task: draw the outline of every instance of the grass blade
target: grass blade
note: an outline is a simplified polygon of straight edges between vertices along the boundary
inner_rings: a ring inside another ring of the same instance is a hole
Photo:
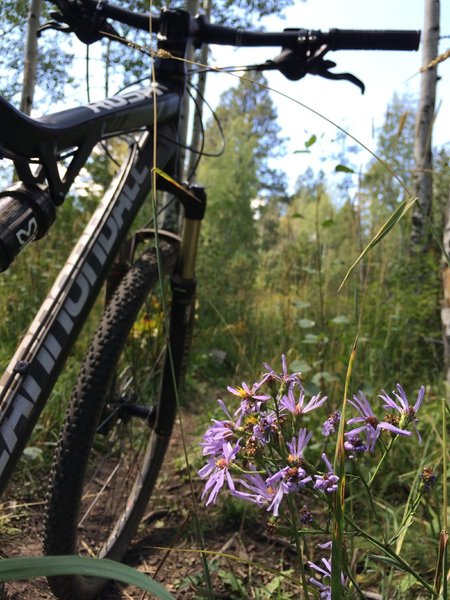
[[[417,197],[412,197],[402,201],[382,226],[378,232],[365,248],[347,272],[341,284],[338,289],[338,293],[342,288],[351,274],[367,253],[379,243],[383,237],[385,237],[390,231],[405,215],[417,201]]]
[[[443,527],[440,533],[438,557],[436,568],[434,583],[434,587],[437,592],[441,591],[441,585],[443,598],[447,599],[448,595],[447,565],[448,551],[448,481],[445,475],[448,471],[447,423],[446,414],[448,407],[447,398],[442,397],[442,424],[443,436],[442,440],[443,480],[443,494],[442,517]]]
[[[333,510],[334,514],[333,525],[332,550],[331,564],[332,568],[331,575],[331,600],[339,600],[342,598],[341,581],[341,575],[343,571],[343,558],[345,515],[344,501],[345,499],[345,457],[344,438],[345,416],[348,392],[353,366],[356,357],[358,334],[356,336],[350,356],[345,382],[343,400],[338,434],[338,438],[334,460],[334,472],[339,477],[338,488],[334,497]]]
[[[163,600],[174,600],[173,596],[160,584],[154,581],[148,576],[130,567],[108,559],[97,559],[88,557],[70,556],[47,556],[45,557],[29,557],[11,558],[0,560],[0,581],[5,581],[29,579],[41,576],[48,576],[79,575],[112,579],[120,582],[138,587],[153,594]]]

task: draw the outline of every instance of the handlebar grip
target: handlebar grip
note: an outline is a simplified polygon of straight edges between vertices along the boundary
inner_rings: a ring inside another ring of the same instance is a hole
[[[403,30],[351,30],[331,29],[326,35],[325,43],[333,50],[402,50],[409,51],[418,49],[420,40],[421,31]]]
[[[20,184],[0,193],[0,271],[4,271],[8,268],[15,258],[31,241],[43,237],[55,219],[55,208],[49,197],[38,186],[25,187]]]

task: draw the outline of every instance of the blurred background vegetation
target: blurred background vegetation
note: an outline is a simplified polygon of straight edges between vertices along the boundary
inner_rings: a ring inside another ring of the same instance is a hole
[[[402,220],[362,263],[339,293],[339,286],[352,263],[413,186],[415,98],[395,96],[386,108],[384,125],[377,131],[377,153],[406,185],[402,187],[375,158],[357,170],[359,148],[339,143],[334,172],[299,172],[294,192],[288,192],[285,173],[274,168],[274,158],[282,156],[284,146],[276,120],[276,111],[262,75],[255,77],[260,86],[244,81],[223,94],[216,111],[227,144],[219,158],[203,157],[196,180],[207,187],[209,205],[203,229],[198,268],[199,287],[196,332],[188,382],[191,392],[201,386],[208,390],[258,375],[262,360],[278,365],[280,354],[286,353],[291,367],[302,371],[307,391],[328,393],[333,405],[340,404],[348,358],[355,336],[359,332],[359,346],[354,373],[354,387],[377,393],[382,387],[390,391],[398,381],[411,393],[424,383],[437,395],[443,383],[443,350],[440,315],[442,298],[440,241],[445,223],[450,181],[448,146],[434,148],[432,223],[436,232],[418,252],[411,241],[409,216]],[[111,177],[115,168],[100,147],[83,173],[79,187],[58,211],[58,222],[45,240],[32,245],[0,279],[0,362],[5,365]],[[38,73],[38,100],[45,97],[46,105],[63,97],[65,84],[83,85],[72,76],[73,55],[66,36],[53,57],[55,33],[44,37],[45,58]],[[104,81],[127,84],[142,71],[142,56],[130,49],[105,43],[102,51],[109,74]],[[48,408],[41,430],[51,432],[62,411],[92,326],[85,331]],[[2,26],[1,46],[10,48],[26,26],[26,2],[2,3],[0,10]],[[20,92],[19,70],[11,65],[21,63],[21,56],[2,51],[0,92],[15,102]],[[220,155],[223,140],[214,118],[205,124],[206,152]],[[216,4],[216,21],[224,20],[230,3]],[[255,8],[255,17],[281,7],[264,3]],[[314,152],[315,135],[310,137],[303,151]],[[111,144],[109,151],[119,158],[124,148]],[[2,170],[2,179],[6,182],[12,173]]]

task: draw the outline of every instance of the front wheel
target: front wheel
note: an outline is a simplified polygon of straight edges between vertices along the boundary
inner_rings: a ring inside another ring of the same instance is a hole
[[[162,243],[158,255],[154,249],[147,251],[132,267],[119,285],[109,303],[80,372],[56,451],[51,472],[46,514],[44,550],[47,555],[76,554],[121,560],[144,514],[164,458],[176,412],[176,393],[186,351],[166,353],[167,343],[164,309],[165,286],[176,259],[176,251],[169,243]],[[49,584],[56,597],[66,600],[90,600],[96,598],[106,583],[103,579],[78,576],[49,578]],[[183,346],[189,337],[187,328],[180,324]]]

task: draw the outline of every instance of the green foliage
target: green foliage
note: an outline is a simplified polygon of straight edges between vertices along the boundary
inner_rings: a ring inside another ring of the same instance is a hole
[[[295,194],[288,198],[277,193],[276,185],[269,186],[256,215],[248,211],[248,201],[241,206],[233,197],[236,187],[230,181],[242,182],[242,170],[249,190],[254,168],[249,152],[251,145],[249,135],[240,140],[235,124],[244,122],[239,110],[239,97],[228,91],[218,111],[232,145],[223,158],[205,161],[201,173],[211,197],[210,208],[205,226],[205,246],[201,253],[200,290],[204,290],[200,310],[201,348],[226,350],[232,364],[238,362],[245,378],[247,358],[255,365],[287,353],[291,361],[299,361],[304,367],[304,381],[312,394],[320,389],[338,399],[342,393],[341,382],[355,334],[359,329],[359,344],[354,373],[360,387],[370,381],[374,389],[393,386],[400,376],[414,386],[439,380],[442,367],[441,347],[439,254],[434,248],[420,256],[420,282],[415,275],[419,268],[410,255],[409,216],[405,215],[368,254],[339,293],[338,289],[348,269],[395,211],[399,211],[407,194],[379,162],[371,161],[362,175],[358,187],[337,188],[344,198],[337,202],[323,173],[306,172],[300,179]],[[411,176],[414,115],[414,105],[410,99],[394,97],[379,133],[378,152],[407,184]],[[433,218],[437,231],[441,230],[448,197],[448,152],[443,148],[437,152],[435,186],[437,193]],[[337,182],[350,171],[349,158],[344,154],[339,159],[335,177]],[[205,304],[214,301],[214,311]],[[247,253],[237,260],[243,250]]]
[[[230,337],[243,334],[252,318],[253,304],[248,302],[254,289],[258,259],[259,236],[252,202],[269,189],[278,192],[280,188],[280,176],[267,167],[271,149],[278,146],[278,128],[275,122],[275,112],[267,89],[242,81],[239,86],[223,94],[217,113],[222,125],[226,141],[225,153],[219,158],[205,158],[199,170],[198,180],[207,182],[208,212],[203,227],[202,239],[203,243],[199,257],[198,275],[201,282],[199,295],[203,334],[208,339],[214,339],[215,346],[233,354],[236,349],[233,343],[229,344]],[[208,151],[215,153],[220,149],[221,141],[212,122],[207,129]],[[264,85],[265,79],[259,75],[256,80]]]
[[[257,23],[260,18],[274,14],[278,14],[285,8],[293,4],[293,0],[219,0],[213,3],[213,14],[214,22],[236,27],[249,27]]]

